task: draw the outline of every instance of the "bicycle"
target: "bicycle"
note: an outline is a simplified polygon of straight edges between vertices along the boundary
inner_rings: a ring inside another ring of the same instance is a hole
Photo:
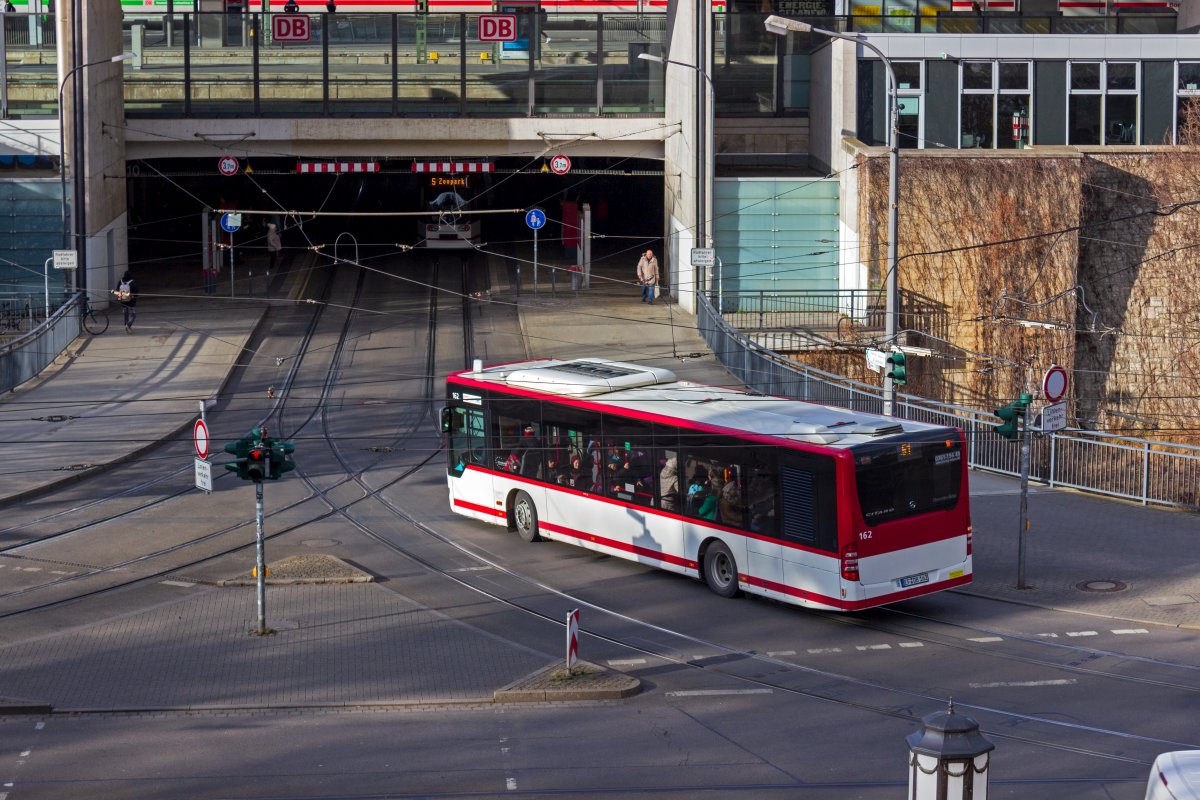
[[[82,297],[81,308],[81,315],[83,327],[90,335],[99,335],[104,333],[108,329],[109,323],[109,318],[106,310],[95,310],[86,294]]]

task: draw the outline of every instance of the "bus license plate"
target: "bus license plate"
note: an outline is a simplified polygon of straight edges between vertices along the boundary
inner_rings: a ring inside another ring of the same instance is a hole
[[[921,584],[927,583],[929,580],[927,573],[921,573],[902,578],[897,580],[898,588],[905,588]]]

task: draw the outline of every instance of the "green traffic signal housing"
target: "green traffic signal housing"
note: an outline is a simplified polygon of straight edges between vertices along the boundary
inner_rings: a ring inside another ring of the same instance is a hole
[[[292,443],[275,440],[269,440],[269,478],[274,479],[280,478],[282,473],[295,469],[295,463],[290,454],[294,452],[296,446]]]
[[[1020,424],[1032,399],[1032,395],[1028,393],[1022,393],[1018,399],[1002,407],[995,410],[994,414],[1003,421],[995,430],[1002,437],[1014,441],[1018,440],[1020,433]]]
[[[263,428],[255,428],[239,440],[224,443],[224,451],[235,456],[235,460],[224,465],[227,470],[234,471],[238,478],[260,482],[266,474],[266,449],[263,443],[264,435]]]
[[[887,369],[886,376],[890,378],[897,385],[906,385],[907,381],[906,355],[902,352],[897,351],[889,354],[886,359]]]

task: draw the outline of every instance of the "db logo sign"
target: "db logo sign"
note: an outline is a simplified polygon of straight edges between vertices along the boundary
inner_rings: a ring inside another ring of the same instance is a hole
[[[517,40],[517,18],[515,14],[481,14],[478,19],[478,41],[511,42]]]
[[[272,36],[275,41],[289,41],[306,42],[310,40],[311,29],[309,16],[301,14],[277,14],[272,17]]]

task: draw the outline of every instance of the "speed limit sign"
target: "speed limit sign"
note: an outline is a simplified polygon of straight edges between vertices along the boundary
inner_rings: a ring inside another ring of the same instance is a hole
[[[224,156],[219,159],[218,168],[222,175],[230,176],[236,174],[239,168],[239,164],[237,158],[230,156]]]
[[[550,165],[551,171],[556,174],[561,175],[566,174],[571,169],[571,161],[566,155],[558,154],[551,158]]]

